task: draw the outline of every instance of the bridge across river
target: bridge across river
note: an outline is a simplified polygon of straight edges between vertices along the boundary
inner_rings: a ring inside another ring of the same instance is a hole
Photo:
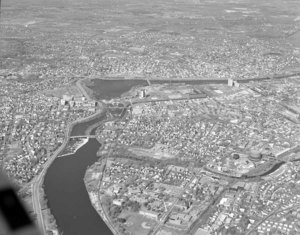
[[[96,135],[81,135],[77,136],[71,136],[70,139],[75,138],[96,138]]]
[[[44,186],[49,205],[51,205],[51,210],[57,222],[59,229],[66,235],[86,234],[87,232],[92,235],[101,234],[107,234],[112,235],[112,233],[92,206],[83,181],[87,167],[95,163],[99,158],[96,153],[102,145],[96,140],[94,132],[97,127],[108,119],[105,111],[95,114],[87,119],[79,121],[71,127],[63,146],[52,157],[46,164],[43,171],[36,180],[33,191],[36,207],[35,211],[39,211],[38,215],[41,227],[44,227],[43,219],[39,199],[38,201],[39,190],[45,174]],[[104,99],[112,99],[120,97],[123,93],[129,91],[133,86],[142,85],[148,85],[147,81],[107,80],[101,80],[99,79],[94,81],[97,83],[99,98]],[[71,155],[75,157],[66,157],[56,158],[59,153],[63,151],[69,137],[72,138],[89,138],[88,143],[81,147],[76,153]],[[212,80],[202,81],[187,81],[176,81],[191,84],[201,84],[205,85],[212,84],[226,84],[228,80],[216,81]],[[255,81],[269,80],[271,78],[263,78],[244,81],[238,81],[244,83]],[[168,83],[168,81],[151,81],[152,84],[163,83]],[[280,79],[275,76],[274,79]],[[169,81],[174,83],[175,81]],[[122,85],[126,85],[124,88]]]

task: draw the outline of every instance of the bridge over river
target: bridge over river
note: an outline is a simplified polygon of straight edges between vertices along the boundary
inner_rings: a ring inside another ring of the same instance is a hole
[[[101,145],[95,137],[95,130],[101,123],[107,120],[106,111],[93,116],[91,119],[75,124],[70,132],[70,138],[81,137],[88,137],[89,141],[75,153],[67,156],[55,159],[48,169],[44,181],[44,187],[46,196],[48,200],[48,205],[57,222],[59,229],[65,235],[80,235],[84,234],[95,235],[101,234],[110,235],[114,235],[99,216],[91,203],[83,181],[86,169],[98,160],[97,153]],[[118,81],[104,81],[99,79],[101,86],[102,97],[117,98],[128,89],[140,83],[136,81],[131,83],[133,85],[126,88],[122,87],[124,80],[121,80],[121,86]],[[196,81],[200,84],[204,84],[217,83],[212,79],[211,81]],[[142,83],[147,85],[147,81],[143,81]],[[178,82],[185,83],[185,81],[175,81]],[[222,85],[227,82],[221,81]],[[159,81],[162,83],[166,83],[166,81]],[[152,84],[158,81],[151,81]],[[194,83],[194,81],[187,83]]]

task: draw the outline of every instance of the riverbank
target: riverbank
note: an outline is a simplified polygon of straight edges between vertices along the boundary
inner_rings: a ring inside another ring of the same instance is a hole
[[[46,193],[49,197],[49,203],[54,214],[57,219],[59,228],[63,228],[64,235],[71,234],[69,235],[80,234],[81,230],[83,235],[88,229],[89,234],[98,234],[101,229],[109,227],[111,231],[114,227],[109,225],[109,217],[105,216],[105,210],[101,209],[101,204],[94,206],[95,202],[102,202],[97,191],[88,189],[86,185],[86,180],[82,183],[88,168],[99,160],[96,153],[99,149],[99,143],[95,138],[90,138],[88,143],[81,148],[75,153],[71,155],[72,157],[67,157],[56,159],[57,161],[53,163],[51,170],[47,174],[49,178],[47,182],[48,191]],[[87,118],[83,122],[76,121],[76,123],[70,131],[72,136],[79,136],[88,135],[107,118],[105,114],[99,116],[103,111],[97,113]],[[121,86],[118,80],[107,80],[101,88],[103,97],[107,96],[113,98],[120,97],[125,88]],[[100,183],[99,177],[95,173],[93,176]],[[222,80],[222,84],[227,82],[227,80]],[[160,83],[169,83],[164,80]],[[108,232],[104,233],[101,234],[112,234]],[[177,82],[186,83],[181,80]],[[112,88],[114,93],[110,94]],[[131,84],[130,90],[134,84]],[[99,189],[98,185],[94,186]],[[99,215],[103,220],[99,219]],[[95,230],[89,229],[85,228],[92,228]],[[143,84],[146,84],[144,79]],[[210,80],[209,82],[215,83]]]
[[[75,150],[72,150],[69,152],[63,154],[57,157],[62,157],[76,153],[78,149],[79,149],[83,146],[88,142],[89,138],[88,137],[86,138],[81,138],[80,141],[75,144],[74,149]]]
[[[85,87],[92,93],[92,97],[99,101],[108,100],[115,99],[113,98],[119,97],[123,94],[130,91],[134,87],[142,86],[146,87],[147,86],[156,84],[175,83],[182,83],[190,85],[198,85],[221,84],[225,84],[229,83],[227,79],[204,79],[174,80],[150,79],[152,80],[140,79],[123,79],[119,77],[113,77],[113,79],[108,79],[107,77],[101,78],[97,77],[91,78],[92,77],[84,79],[82,83],[85,83]],[[292,74],[280,75],[246,79],[241,80],[237,79],[240,84],[244,84],[252,82],[267,81],[287,78],[291,78],[295,76],[299,76],[300,73],[296,73]]]
[[[84,183],[88,194],[92,205],[95,210],[102,219],[110,229],[113,233],[114,235],[118,235],[119,233],[111,222],[110,223],[109,217],[106,213],[104,208],[103,207],[103,202],[101,202],[101,199],[99,191],[101,186],[102,179],[105,168],[106,162],[106,160],[102,159],[98,161],[87,169],[87,170],[84,177]],[[99,150],[99,151],[103,148],[103,144]]]
[[[89,138],[89,141],[74,154],[59,158],[56,159],[51,166],[48,171],[45,178],[45,191],[51,211],[55,218],[59,229],[65,235],[80,235],[84,234],[95,235],[99,234],[112,235],[111,231],[109,228],[99,215],[92,205],[83,180],[88,167],[95,163],[100,158],[97,156],[97,152],[102,145],[94,138]]]
[[[204,81],[202,80],[213,81],[220,80],[227,81],[227,79],[211,79],[209,80],[205,78],[196,77],[185,79],[180,78],[176,77],[165,79],[160,78],[162,77],[155,77],[135,76],[115,75],[112,74],[110,75],[101,76],[101,80],[109,80],[107,81],[122,80],[126,81],[135,80],[143,80],[147,81],[147,79],[150,83],[153,81],[163,81],[167,83],[170,82],[175,81],[179,81],[183,82],[188,81]],[[243,81],[249,82],[250,81],[259,81],[273,79],[279,79],[292,77],[296,76],[300,76],[300,72],[293,72],[295,73],[281,74],[273,74],[266,76],[262,77],[258,77],[243,79],[237,79],[239,78],[233,79],[240,82]],[[98,76],[90,76],[80,80],[99,79],[100,75]]]
[[[51,212],[51,209],[49,209],[47,199],[44,190],[43,186],[41,189],[40,187],[41,205],[42,215],[45,222],[45,228],[47,232],[50,231],[55,235],[55,234],[59,234],[59,229],[58,229],[56,221],[54,217]]]
[[[92,93],[85,85],[84,82],[84,80],[86,80],[89,78],[83,78],[85,79],[80,79],[76,81],[76,85],[80,91],[85,97],[88,100],[93,100]]]
[[[43,169],[39,175],[33,180],[32,189],[32,195],[33,209],[35,213],[37,216],[37,223],[41,230],[42,230],[43,234],[46,234],[46,228],[43,217],[42,212],[40,201],[41,200],[40,193],[40,189],[42,186],[44,182],[44,178],[46,174],[48,169],[54,161],[65,148],[67,145],[70,136],[74,126],[79,123],[81,122],[90,120],[90,119],[99,115],[105,111],[101,110],[96,113],[90,116],[81,118],[76,120],[68,125],[65,131],[65,136],[64,141],[62,144],[54,153],[48,160],[45,164]],[[50,208],[49,204],[46,208]]]
[[[119,235],[119,231],[118,231],[110,220],[110,218],[104,208],[104,206],[99,193],[101,185],[103,174],[105,170],[106,164],[106,158],[101,158],[102,155],[98,154],[103,151],[104,147],[105,147],[102,141],[96,133],[97,128],[93,125],[96,136],[96,139],[101,145],[96,154],[101,159],[97,161],[93,164],[94,165],[89,166],[86,171],[84,177],[84,183],[85,187],[90,199],[90,202],[93,207],[100,217],[102,219],[113,234],[114,235]],[[114,118],[109,118],[105,117],[107,118],[98,123],[98,126],[104,122],[106,122],[114,120]]]
[[[106,111],[106,107],[103,105],[104,106],[100,107],[98,111],[92,115],[83,119],[79,119],[74,122],[70,131],[70,135],[71,137],[76,136],[85,136],[90,135],[91,130],[88,128],[92,125],[99,122],[103,119],[104,116]]]

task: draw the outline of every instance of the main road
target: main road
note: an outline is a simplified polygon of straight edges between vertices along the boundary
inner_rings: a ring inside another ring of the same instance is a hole
[[[99,113],[97,113],[88,117],[77,120],[72,123],[69,124],[66,131],[65,138],[63,143],[53,154],[45,164],[43,170],[35,178],[32,182],[32,194],[33,208],[37,216],[37,222],[39,226],[43,232],[44,233],[46,232],[45,225],[43,218],[40,201],[40,195],[39,191],[43,182],[44,177],[49,167],[62,150],[63,150],[68,142],[73,125],[78,122],[83,121],[90,118]],[[79,80],[76,85],[87,99],[89,100],[91,99],[87,93],[84,89],[81,84],[81,80]],[[162,100],[149,100],[149,102],[158,101],[164,101]],[[286,77],[292,76],[295,75],[300,75],[298,74],[293,74],[291,75],[286,75]],[[276,78],[280,78],[285,77],[283,76],[281,77],[273,77]],[[252,79],[255,80],[262,80],[260,79]],[[85,79],[88,78],[87,76]],[[160,226],[156,227],[159,228]],[[166,83],[168,82],[167,80]]]
[[[62,145],[58,148],[50,158],[45,164],[43,169],[39,175],[33,180],[32,187],[32,195],[33,209],[37,216],[37,220],[39,228],[42,230],[43,234],[46,234],[46,231],[43,217],[42,212],[40,200],[40,193],[39,191],[43,182],[44,177],[47,170],[52,163],[58,155],[66,146],[68,142],[69,136],[70,128],[68,128],[67,134]]]
[[[87,79],[85,78],[86,79],[81,79],[77,80],[76,85],[80,91],[85,97],[87,100],[92,100],[92,99],[84,88],[82,84],[83,80]]]
[[[282,209],[281,208],[283,207],[279,207],[272,212],[268,214],[268,215],[258,222],[252,226],[250,230],[245,234],[248,235],[249,235],[256,230],[259,226],[260,225],[269,218],[276,214],[283,212],[287,210],[295,209],[300,207],[300,204],[294,204],[294,205],[286,207]]]
[[[43,183],[44,177],[48,169],[53,162],[60,153],[62,151],[63,151],[67,144],[70,137],[70,134],[73,126],[79,122],[84,122],[82,121],[88,120],[92,117],[96,116],[102,112],[102,110],[101,110],[87,117],[78,119],[68,125],[65,133],[65,137],[63,142],[61,146],[56,150],[44,165],[44,166],[40,174],[35,177],[32,182],[32,197],[33,209],[35,213],[37,216],[37,223],[43,234],[46,234],[46,230],[43,216],[41,206],[40,198],[40,194],[39,190],[40,190]]]
[[[178,196],[174,202],[173,202],[171,206],[166,212],[155,227],[154,226],[152,233],[150,234],[155,235],[161,227],[166,221],[166,220],[173,210],[176,205],[180,199],[181,196]],[[183,188],[183,192],[182,195],[188,187],[189,183],[193,181],[196,177],[194,177],[192,178],[186,182]]]

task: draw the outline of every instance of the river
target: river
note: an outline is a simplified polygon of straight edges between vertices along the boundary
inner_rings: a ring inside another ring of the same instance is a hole
[[[110,99],[118,97],[122,94],[129,91],[132,87],[139,86],[147,86],[148,84],[146,80],[138,79],[130,80],[120,79],[115,79],[111,80],[99,79],[91,79],[86,85],[89,89],[93,90],[96,100]],[[177,83],[183,83],[193,85],[198,85],[219,84],[227,84],[228,81],[223,79],[222,80],[218,80],[213,80],[150,80],[151,84]],[[252,81],[260,81],[269,80],[269,77],[265,77],[263,78],[258,78],[239,80],[239,83],[248,83]]]
[[[52,213],[56,219],[58,227],[63,233],[63,235],[81,235],[85,234],[92,235],[100,234],[109,235],[114,235],[107,226],[101,219],[96,211],[92,206],[83,180],[87,167],[98,161],[97,152],[100,146],[99,142],[95,138],[91,138],[88,142],[75,153],[67,156],[56,159],[48,170],[44,180],[45,190],[48,201],[48,205],[51,209]]]
[[[45,194],[48,200],[48,204],[60,230],[65,235],[81,235],[86,234],[91,235],[98,234],[111,235],[113,234],[94,209],[91,203],[83,181],[87,167],[92,165],[98,160],[97,153],[100,146],[96,139],[90,139],[87,144],[80,148],[76,153],[56,159],[49,168],[46,174],[44,181]],[[124,80],[93,80],[96,87],[94,90],[99,92],[98,99],[109,99],[119,97],[125,92],[129,90],[134,86],[147,85],[145,81],[137,80],[132,81]],[[71,131],[71,136],[77,136],[85,135],[90,126],[104,120],[106,115],[104,113],[88,121],[76,124]],[[203,81],[172,81],[176,82],[194,84],[226,84],[228,81],[219,81],[213,80],[209,82],[205,80]],[[166,81],[151,81],[151,83],[166,83]],[[245,82],[254,81],[252,79]],[[276,166],[272,171],[278,168]]]
[[[87,121],[76,124],[72,129],[70,136],[82,136],[90,134],[92,135],[96,133],[93,133],[96,128],[90,133],[86,133],[90,126],[94,125],[99,122],[104,120],[106,116],[104,115],[106,114],[102,113],[98,115],[98,116],[91,119]]]

